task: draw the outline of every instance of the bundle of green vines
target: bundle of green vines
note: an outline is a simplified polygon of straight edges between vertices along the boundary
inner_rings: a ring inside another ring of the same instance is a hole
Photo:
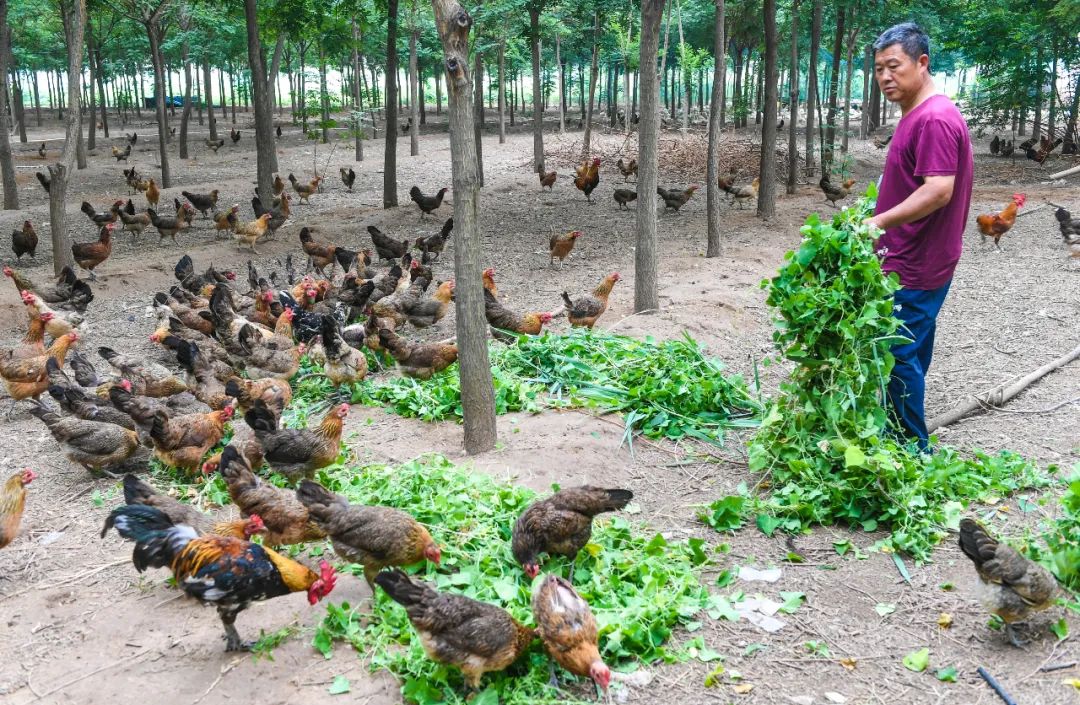
[[[814,524],[844,523],[870,531],[890,531],[883,544],[922,559],[959,519],[959,512],[971,502],[1002,495],[1043,482],[1035,467],[1012,453],[962,455],[942,446],[932,455],[924,455],[892,432],[885,402],[886,388],[894,361],[889,349],[902,339],[892,297],[899,285],[896,275],[883,273],[872,233],[862,222],[872,213],[876,193],[873,185],[865,198],[827,222],[812,214],[801,229],[803,240],[774,278],[762,283],[775,316],[774,343],[795,369],[770,404],[749,449],[751,471],[765,474],[761,483],[770,493],[757,501],[759,528],[801,531]]]

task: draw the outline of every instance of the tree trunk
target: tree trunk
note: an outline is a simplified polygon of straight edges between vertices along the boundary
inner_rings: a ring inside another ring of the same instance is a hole
[[[327,144],[329,140],[329,122],[330,118],[329,101],[329,95],[327,83],[327,67],[324,41],[320,37],[319,45],[320,77],[320,104],[321,140],[323,144]]]
[[[208,54],[204,56],[202,64],[203,72],[205,99],[207,103],[207,111],[209,135],[211,140],[218,139],[217,133],[215,112],[213,107],[211,74]]]
[[[417,43],[419,36],[419,30],[416,13],[417,1],[413,0],[412,25],[409,37],[409,58],[408,73],[410,94],[409,98],[410,120],[412,126],[410,130],[410,156],[417,156],[419,152],[419,111],[418,107],[419,97],[417,53]]]
[[[530,26],[530,37],[532,60],[533,131],[533,148],[534,170],[539,173],[543,173],[545,169],[543,133],[542,87],[540,73],[539,18],[542,7],[539,0],[534,0],[529,8]]]
[[[515,116],[517,100],[515,92],[516,86],[513,74],[511,74],[509,82],[510,86],[509,105],[509,124],[512,128],[515,124]]]
[[[714,0],[715,8],[713,57],[714,55],[714,69],[709,114],[708,158],[706,184],[707,206],[707,258],[718,257],[721,252],[721,198],[718,183],[720,155],[720,141],[723,127],[720,121],[720,109],[722,101],[723,71],[726,41],[725,32],[725,0]]]
[[[442,104],[443,100],[442,91],[442,72],[436,67],[433,73],[435,86],[436,104],[436,115],[441,117],[442,111]]]
[[[87,27],[85,35],[89,73],[89,83],[88,102],[89,122],[87,140],[87,149],[92,150],[96,148],[96,104],[95,85],[96,73],[94,59],[93,27],[91,21],[87,19]]]
[[[845,78],[845,104],[842,137],[842,152],[848,154],[849,142],[851,103],[851,93],[853,77],[853,63],[855,43],[858,37],[858,28],[852,27],[848,38],[846,64],[847,68]],[[854,7],[852,10],[852,21],[854,21]]]
[[[864,50],[863,57],[863,85],[861,105],[860,126],[860,139],[867,139],[869,134],[870,94],[871,90],[870,87],[871,83],[876,83],[871,77],[872,72],[873,52],[872,48],[869,44]]]
[[[641,113],[638,138],[638,184],[639,202],[636,211],[637,239],[635,251],[635,284],[634,309],[636,313],[659,309],[656,216],[655,196],[658,176],[658,139],[659,113],[657,104],[659,88],[656,61],[664,0],[642,0],[639,61],[641,86]]]
[[[776,21],[777,7],[777,0],[764,0],[763,7],[765,46],[764,64],[762,74],[763,91],[762,122],[762,136],[757,213],[763,220],[768,220],[775,215],[776,186],[776,135],[777,113],[776,107],[778,90],[777,63],[778,42]]]
[[[32,89],[34,103],[36,126],[41,128],[42,124],[42,121],[40,95],[36,73],[30,73]],[[8,55],[11,55],[9,48]],[[18,85],[16,82],[16,89]]]
[[[8,0],[0,0],[0,177],[3,183],[4,210],[19,210],[18,192],[15,175],[10,138],[8,94],[8,72],[11,54],[11,31],[7,23]]]
[[[287,37],[285,32],[279,29],[271,64],[268,74],[269,86],[271,93],[271,109],[277,108],[280,116],[281,102],[278,92],[278,78],[280,74],[280,66],[286,40]]]
[[[506,136],[505,64],[505,38],[501,38],[498,47],[498,76],[497,80],[498,120],[498,128],[499,144],[504,144]]]
[[[813,0],[807,95],[806,107],[807,115],[805,130],[805,169],[807,177],[812,177],[815,172],[815,112],[817,105],[817,67],[820,48],[820,42],[822,19],[822,0]]]
[[[558,99],[559,131],[560,135],[565,133],[565,97],[564,68],[561,59],[561,40],[559,32],[555,32],[555,59],[557,66],[558,94]]]
[[[598,58],[600,31],[599,13],[594,11],[594,28],[590,75],[588,102],[585,120],[582,153],[583,159],[589,158],[591,149],[591,137],[594,100],[599,72]]]
[[[1050,139],[1054,139],[1056,131],[1057,111],[1057,97],[1056,84],[1058,73],[1059,56],[1057,43],[1055,38],[1053,51],[1050,92],[1049,98],[1048,121],[1048,135]]]
[[[71,240],[66,228],[66,213],[65,204],[68,181],[75,158],[76,145],[79,131],[79,112],[80,89],[78,80],[68,80],[68,104],[70,108],[65,117],[65,142],[59,161],[47,167],[51,181],[49,193],[49,211],[54,274],[59,275],[64,267],[74,265],[71,249]],[[85,0],[61,0],[60,4],[67,51],[69,77],[77,77],[81,68],[85,22]]]
[[[632,130],[632,113],[630,81],[630,61],[628,52],[624,52],[623,72],[624,94],[624,112],[625,131],[628,136]],[[632,14],[628,19],[627,42],[628,47],[632,39]]]
[[[169,166],[167,145],[168,135],[168,129],[165,106],[166,92],[163,59],[161,53],[161,43],[164,33],[161,28],[160,21],[160,15],[167,3],[163,1],[155,12],[144,16],[143,24],[148,36],[154,73],[155,95],[155,110],[158,123],[158,137],[159,155],[161,170],[161,181],[160,188],[165,189],[171,187],[171,178]]]
[[[180,128],[179,157],[183,159],[188,159],[188,127],[190,119],[191,107],[192,80],[191,67],[189,59],[189,42],[185,38],[181,48],[181,60],[184,66],[184,105],[182,111]],[[186,13],[186,9],[182,9],[178,27],[186,34],[190,26],[191,19]]]
[[[838,2],[837,13],[837,22],[832,51],[832,62],[829,79],[828,108],[822,158],[822,174],[829,173],[835,152],[836,132],[836,119],[838,103],[840,65],[845,29],[847,10],[842,4]]]
[[[97,89],[99,93],[100,103],[100,112],[103,134],[104,138],[108,139],[110,134],[107,111],[107,103],[103,77],[103,72],[101,66],[101,50],[98,46],[94,53],[94,62],[96,65]]]
[[[478,50],[474,50],[474,69],[473,76],[475,84],[473,92],[474,104],[474,114],[473,118],[474,128],[474,136],[476,155],[476,170],[478,187],[484,187],[484,176],[482,142],[482,135],[484,119],[483,84],[483,72],[482,53]]]
[[[385,71],[385,88],[384,92],[385,112],[384,165],[384,189],[383,198],[384,208],[396,207],[398,203],[396,172],[397,142],[398,128],[397,108],[398,104],[397,87],[398,60],[396,47],[398,24],[398,0],[387,0],[387,57]],[[455,204],[457,199],[455,194]]]
[[[456,325],[465,450],[470,455],[493,449],[496,441],[494,393],[487,343],[487,325],[485,319],[480,257],[481,246],[478,218],[478,179],[473,126],[472,83],[468,74],[468,38],[473,18],[454,0],[432,0],[435,19],[444,51],[447,81],[449,129],[452,163],[455,240],[459,245],[454,248],[455,268]]]
[[[361,81],[364,75],[360,63],[359,49],[360,39],[359,26],[354,15],[351,20],[353,45],[352,46],[353,97],[354,135],[354,160],[361,163],[364,159],[363,148],[363,132],[362,113],[363,107],[361,85]]]
[[[263,204],[271,204],[273,196],[272,186],[273,174],[277,167],[275,156],[275,137],[268,85],[268,79],[263,57],[258,25],[257,0],[244,0],[247,35],[247,52],[251,75],[255,121],[255,135],[257,164],[256,172],[259,197]]]
[[[786,194],[791,195],[796,193],[797,183],[797,172],[798,150],[797,131],[799,96],[798,22],[799,0],[793,0],[791,36],[791,52],[790,61],[791,67],[789,81],[788,169],[786,184]]]
[[[1043,98],[1043,92],[1045,80],[1044,71],[1044,54],[1042,42],[1040,41],[1036,56],[1036,72],[1034,104],[1034,117],[1032,135],[1036,140],[1041,136],[1042,132],[1041,124],[1042,120]]]

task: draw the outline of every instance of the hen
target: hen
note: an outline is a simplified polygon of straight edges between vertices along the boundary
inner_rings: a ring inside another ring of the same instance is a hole
[[[288,178],[298,196],[298,203],[302,204],[306,202],[310,205],[309,197],[317,192],[320,184],[322,180],[322,176],[315,176],[309,183],[299,182],[291,172]]]
[[[447,241],[451,237],[454,225],[454,220],[451,216],[444,223],[439,233],[426,237],[418,237],[415,243],[416,247],[420,249],[424,256],[435,255],[441,256]]]
[[[337,252],[340,248],[335,245],[317,242],[312,235],[310,227],[303,227],[298,234],[302,248],[308,257],[308,268],[314,268],[319,274],[325,276],[324,269],[330,265],[332,275],[338,259]]]
[[[616,166],[620,172],[624,177],[624,182],[628,180],[630,176],[634,176],[636,178],[638,170],[638,165],[636,159],[630,159],[628,163],[625,163],[621,157],[617,162]]]
[[[740,205],[745,201],[757,198],[758,191],[760,184],[760,178],[755,178],[750,186],[738,186],[733,184],[733,179],[718,178],[718,182],[721,188],[730,196],[732,200]]]
[[[19,530],[24,509],[27,492],[25,488],[36,478],[36,473],[28,468],[11,474],[0,489],[0,550],[10,544],[16,537]]]
[[[619,205],[620,209],[630,210],[629,209],[627,204],[636,200],[637,198],[637,193],[632,190],[619,188],[621,189],[615,189],[613,193],[613,198]]]
[[[52,312],[29,316],[28,328],[20,343],[7,353],[11,360],[21,360],[43,356],[46,351],[44,344],[44,336],[47,322],[53,317]]]
[[[266,234],[272,216],[268,213],[264,213],[253,221],[237,225],[234,231],[237,242],[237,249],[239,252],[241,243],[247,243],[253,254],[258,255],[259,254],[255,247],[256,242]]]
[[[150,207],[156,208],[160,199],[160,191],[154,179],[150,178],[148,182],[147,187],[144,192],[145,197]]]
[[[322,327],[322,341],[325,359],[323,367],[325,375],[335,387],[361,381],[368,375],[368,367],[366,358],[363,352],[349,345],[344,339],[338,322],[330,316],[324,316]]]
[[[434,662],[456,666],[462,670],[468,690],[477,691],[484,673],[501,671],[511,665],[527,650],[534,638],[533,630],[520,624],[504,609],[459,595],[438,592],[423,582],[415,581],[399,569],[395,568],[376,575],[375,581],[393,600],[404,607],[413,626],[419,635],[426,653]]]
[[[55,358],[50,358],[46,364],[47,374],[49,381],[48,393],[64,410],[81,419],[109,423],[132,430],[137,429],[131,417],[71,380],[59,365]]]
[[[301,544],[326,538],[326,533],[312,521],[309,511],[297,498],[294,492],[274,486],[255,475],[249,461],[234,444],[230,444],[222,450],[218,463],[218,470],[225,481],[231,498],[244,515],[259,515],[267,529],[264,539],[266,545],[275,546]]]
[[[77,278],[71,266],[64,266],[55,284],[47,285],[40,285],[25,277],[8,266],[3,268],[4,275],[11,278],[19,291],[33,293],[44,302],[52,305],[61,310],[84,312],[94,297],[89,284],[85,281]]]
[[[538,172],[539,180],[542,189],[545,187],[552,191],[557,179],[557,172],[553,171],[545,173],[541,171],[542,172]]]
[[[76,417],[61,417],[58,412],[41,402],[36,402],[28,411],[45,424],[67,458],[96,475],[110,467],[124,462],[134,454],[139,445],[136,432],[110,423],[80,419]]]
[[[214,227],[215,231],[220,232],[220,231],[233,232],[239,223],[238,216],[238,212],[239,208],[238,204],[234,204],[228,211],[218,211],[213,214]]]
[[[129,142],[124,149],[120,149],[114,146],[111,149],[112,156],[116,159],[117,162],[124,161],[126,162],[132,151],[132,146]]]
[[[367,229],[370,235],[376,251],[380,259],[399,259],[410,249],[409,240],[395,241],[374,226],[368,226]]]
[[[304,479],[296,489],[296,498],[308,509],[312,521],[329,536],[338,555],[351,562],[363,565],[365,578],[374,593],[374,577],[384,568],[412,565],[426,559],[437,565],[442,561],[440,548],[425,528],[407,513],[391,507],[354,505],[316,482]]]
[[[435,374],[445,369],[458,360],[458,349],[456,345],[447,343],[410,344],[387,328],[379,328],[378,333],[379,343],[381,347],[389,352],[401,369],[404,375],[423,380],[429,379]]]
[[[819,186],[825,197],[834,207],[839,208],[836,202],[842,200],[848,196],[852,187],[855,183],[855,179],[848,179],[842,182],[840,186],[833,185],[830,180],[829,174],[824,173],[819,181]]]
[[[142,505],[156,508],[166,515],[173,524],[185,524],[195,529],[199,535],[212,534],[250,540],[251,536],[265,532],[265,527],[260,517],[256,515],[237,521],[220,521],[198,510],[190,504],[186,504],[167,494],[161,493],[133,474],[128,473],[123,476],[124,499],[127,505]]]
[[[598,645],[598,630],[595,618],[585,600],[581,598],[568,581],[555,575],[547,575],[532,597],[532,611],[536,625],[536,634],[541,640],[552,659],[574,676],[591,678],[605,694],[608,689],[612,673],[600,656]]]
[[[131,355],[121,354],[110,348],[103,346],[98,348],[98,354],[124,378],[132,381],[136,393],[154,397],[167,397],[187,390],[188,388],[184,381],[175,375],[168,369],[159,364]]]
[[[238,339],[247,375],[252,379],[274,378],[284,380],[292,378],[298,370],[302,349],[293,342],[292,331],[293,309],[285,309],[279,317],[272,336],[261,336],[252,324],[244,325],[240,330]]]
[[[997,250],[1001,250],[999,243],[1000,238],[1011,229],[1016,221],[1018,209],[1026,203],[1026,196],[1022,194],[1013,194],[1011,202],[1000,212],[996,214],[981,214],[977,216],[976,221],[984,243],[987,237],[991,237]]]
[[[343,183],[347,188],[349,192],[352,192],[356,176],[355,172],[351,167],[347,169],[345,167],[341,167],[339,171]]]
[[[241,132],[232,127],[230,130],[230,139],[235,146],[241,138]]]
[[[216,140],[212,140],[209,138],[205,138],[204,142],[208,148],[216,154],[217,154],[219,149],[224,145],[225,140],[222,138]]]
[[[96,225],[100,226],[116,222],[120,207],[124,202],[118,200],[113,203],[109,210],[102,212],[97,212],[90,203],[83,201],[80,210]]]
[[[551,313],[541,312],[535,312],[520,314],[511,311],[497,301],[490,291],[484,289],[485,303],[485,316],[489,325],[500,330],[506,330],[521,334],[538,335],[541,331],[544,325],[550,322],[552,318]]]
[[[243,414],[253,407],[257,399],[261,400],[278,418],[292,399],[292,389],[287,381],[271,377],[255,380],[235,377],[225,382],[225,393],[235,399],[239,410]]]
[[[1058,207],[1055,211],[1055,218],[1059,224],[1059,228],[1062,236],[1066,243],[1076,240],[1080,240],[1080,218],[1072,218],[1071,213],[1064,208]]]
[[[312,477],[316,470],[333,464],[339,456],[343,423],[349,412],[349,404],[342,404],[329,410],[317,428],[297,429],[285,428],[279,430],[277,416],[259,399],[244,416],[245,421],[252,429],[263,447],[265,460],[273,470],[282,474],[294,481],[302,477]]]
[[[233,403],[233,399],[228,395],[222,378],[228,379],[234,372],[227,364],[215,362],[200,350],[197,342],[177,341],[176,352],[178,362],[187,372],[187,383],[196,398],[214,410],[221,410]]]
[[[163,410],[156,410],[150,430],[150,436],[154,449],[154,455],[165,465],[190,471],[198,469],[206,453],[224,437],[224,424],[231,419],[233,414],[233,406],[226,406],[222,409],[205,413],[171,416]]]
[[[614,284],[621,280],[619,272],[613,272],[605,277],[591,294],[584,295],[572,301],[566,291],[562,295],[564,301],[569,321],[572,326],[592,328],[598,319],[607,309],[609,296]]]
[[[121,536],[136,543],[132,561],[139,573],[149,568],[169,567],[175,581],[188,595],[202,602],[215,605],[224,628],[227,651],[248,650],[252,645],[242,641],[235,627],[236,616],[253,602],[300,591],[306,591],[309,603],[313,605],[331,592],[336,584],[336,573],[324,560],[318,574],[298,563],[258,544],[235,538],[210,535],[200,537],[192,526],[174,523],[159,509],[143,505],[117,507],[110,513],[102,531],[102,537],[114,526]]]
[[[665,203],[665,210],[670,209],[676,212],[688,202],[698,188],[698,185],[691,185],[687,189],[682,191],[674,190],[666,190],[658,186],[657,193]]]
[[[588,201],[591,203],[591,194],[599,184],[600,179],[599,172],[599,168],[601,161],[599,158],[594,158],[591,163],[585,167],[584,172],[579,174],[575,179],[575,187],[586,195]]]
[[[129,199],[119,214],[123,227],[124,231],[130,232],[136,235],[141,235],[144,230],[151,225],[151,220],[148,213],[136,213],[132,201]]]
[[[153,208],[148,208],[147,212],[154,227],[158,229],[159,233],[159,241],[165,237],[170,237],[177,245],[176,235],[181,232],[190,228],[190,219],[193,212],[187,204],[184,204],[177,212],[174,217],[160,217]]]
[[[181,191],[181,193],[195,209],[199,211],[204,218],[208,216],[208,212],[212,212],[218,201],[218,189],[215,189],[207,194],[194,193],[186,191]]]
[[[554,259],[557,258],[562,262],[570,253],[574,247],[578,238],[583,235],[582,231],[577,230],[566,233],[558,234],[552,234],[549,240],[549,266],[553,265]]]
[[[990,535],[982,525],[972,519],[963,518],[959,528],[959,541],[961,550],[974,563],[978,576],[977,592],[984,607],[1004,621],[1006,633],[1014,646],[1021,647],[1022,643],[1018,638],[1013,625],[1024,620],[1032,612],[1044,610],[1052,606],[1059,588],[1053,576],[1046,568],[1031,561],[1009,546],[998,541]]]
[[[39,316],[52,313],[46,320],[46,333],[51,336],[54,340],[68,333],[78,330],[85,320],[83,314],[73,311],[64,311],[54,310],[47,306],[43,301],[30,291],[22,291],[21,296],[29,316]]]
[[[439,190],[435,196],[425,196],[415,184],[409,191],[410,199],[415,202],[423,215],[432,213],[441,206],[445,195],[450,189],[444,187]]]
[[[13,358],[10,352],[0,357],[0,376],[4,381],[10,397],[16,401],[39,396],[47,390],[49,385],[47,366],[48,359],[55,358],[59,365],[63,365],[68,350],[80,337],[73,331],[56,339],[44,354],[19,360]]]
[[[100,229],[98,242],[76,243],[72,244],[71,249],[74,261],[81,267],[89,271],[91,280],[96,281],[97,277],[94,269],[108,259],[112,250],[112,232],[115,227],[115,223],[108,223]]]
[[[25,220],[21,229],[13,231],[12,236],[12,250],[19,261],[25,253],[36,260],[36,250],[38,243],[38,236],[30,220]]]
[[[514,525],[512,536],[512,554],[530,578],[535,578],[539,571],[538,556],[542,553],[566,556],[572,562],[591,537],[593,519],[596,515],[621,509],[634,497],[632,491],[621,489],[606,489],[588,485],[560,490],[546,499],[535,502],[522,513]]]
[[[482,271],[482,280],[483,288],[492,295],[493,298],[498,298],[498,290],[497,285],[494,279],[495,271],[495,267],[489,267]]]
[[[50,192],[51,182],[51,178],[38,170],[35,175],[40,184],[47,194]]]

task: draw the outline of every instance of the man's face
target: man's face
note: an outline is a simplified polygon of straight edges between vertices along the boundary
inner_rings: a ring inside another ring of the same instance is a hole
[[[882,92],[889,101],[901,103],[914,97],[923,85],[928,72],[928,56],[923,55],[916,61],[906,54],[900,44],[893,44],[875,54],[875,77]]]

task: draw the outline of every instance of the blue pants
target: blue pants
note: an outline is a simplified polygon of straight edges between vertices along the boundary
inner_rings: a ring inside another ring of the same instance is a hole
[[[895,413],[895,420],[905,434],[917,442],[920,451],[927,452],[929,447],[924,408],[925,376],[931,364],[936,326],[936,320],[952,281],[935,290],[899,289],[893,297],[898,310],[894,314],[902,322],[898,332],[912,341],[894,346],[891,351],[896,360],[888,387],[888,397]]]

